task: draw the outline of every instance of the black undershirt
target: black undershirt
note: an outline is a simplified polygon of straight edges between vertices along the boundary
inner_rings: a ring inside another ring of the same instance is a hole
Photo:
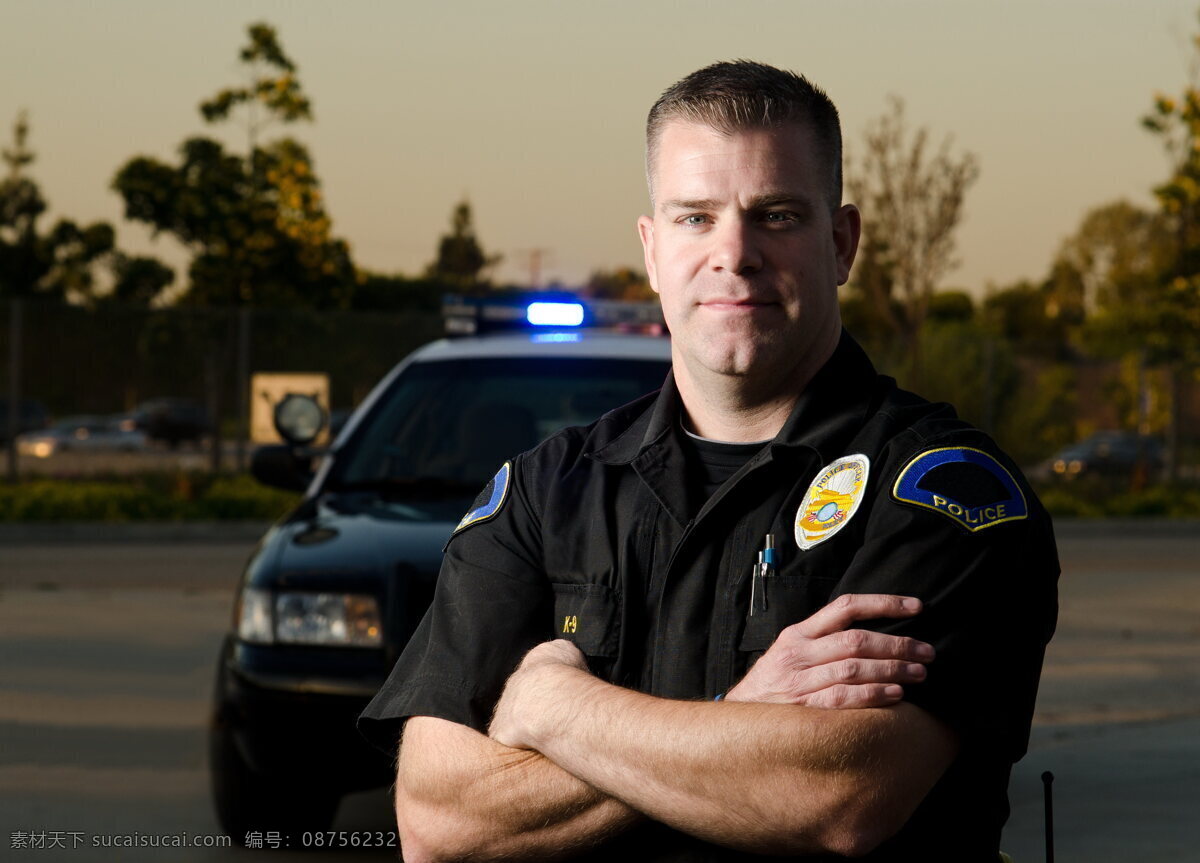
[[[690,497],[700,505],[711,497],[713,493],[739,470],[744,464],[764,446],[766,442],[740,443],[721,442],[696,437],[680,429],[679,440],[686,459]]]

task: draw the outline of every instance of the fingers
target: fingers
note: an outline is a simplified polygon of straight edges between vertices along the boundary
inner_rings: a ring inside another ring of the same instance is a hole
[[[936,655],[932,646],[916,639],[857,629],[849,629],[830,634],[817,639],[804,640],[803,663],[810,667],[852,658],[905,660],[915,662],[930,662]],[[786,631],[781,633],[780,639],[785,646],[793,636]]]
[[[823,665],[800,673],[793,679],[791,697],[783,700],[802,705],[829,707],[858,707],[865,698],[873,704],[891,703],[900,699],[904,693],[901,684],[918,683],[926,677],[926,668],[919,663],[910,663],[897,660],[871,660],[850,659]]]
[[[924,665],[896,660],[874,660],[849,659],[826,664],[807,672],[812,681],[811,690],[822,689],[844,684],[895,683],[914,683],[923,680],[927,673]]]
[[[894,684],[882,684],[850,685],[840,684],[814,693],[801,702],[805,706],[833,709],[885,707],[898,703],[903,695],[902,687]]]
[[[788,628],[807,638],[814,639],[846,629],[855,621],[879,618],[896,618],[909,617],[918,613],[922,607],[920,600],[913,597],[877,594],[843,594],[806,619]]]

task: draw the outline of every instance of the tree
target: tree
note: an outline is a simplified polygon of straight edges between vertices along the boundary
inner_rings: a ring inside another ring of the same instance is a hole
[[[592,273],[582,292],[586,296],[603,299],[630,301],[654,301],[656,296],[645,275],[639,271],[628,267],[620,267],[611,271],[597,270]]]
[[[443,235],[439,242],[437,258],[427,268],[427,275],[431,278],[443,281],[455,286],[467,289],[481,287],[487,283],[484,274],[501,260],[501,255],[486,255],[476,236],[473,225],[471,204],[465,199],[457,204],[452,214],[450,233]]]
[[[193,305],[348,307],[357,277],[346,242],[331,237],[331,221],[325,209],[312,159],[302,144],[287,136],[262,145],[258,140],[265,127],[312,119],[312,108],[296,77],[296,66],[282,50],[273,27],[260,23],[248,27],[249,42],[239,53],[248,77],[247,86],[223,89],[199,107],[205,122],[227,121],[239,107],[245,109],[248,144],[244,156],[229,152],[218,141],[196,136],[183,141],[177,166],[146,157],[133,158],[117,171],[112,187],[124,198],[126,217],[146,223],[156,232],[171,233],[192,251],[188,290],[182,301]]]
[[[113,265],[114,283],[108,299],[126,305],[149,307],[162,291],[174,282],[175,274],[173,270],[155,259],[138,256],[129,256],[117,251],[114,255]]]
[[[1145,214],[1128,207],[1111,211],[1122,223],[1112,232],[1127,231],[1131,234],[1109,244],[1126,253],[1104,263],[1109,275],[1105,293],[1097,293],[1097,314],[1089,326],[1095,340],[1112,351],[1136,357],[1138,388],[1144,388],[1149,366],[1166,370],[1170,415],[1167,424],[1167,477],[1176,474],[1182,380],[1200,365],[1200,220],[1200,88],[1193,77],[1177,99],[1157,93],[1151,111],[1142,118],[1143,127],[1159,138],[1169,162],[1168,178],[1153,190],[1159,202],[1159,213]],[[1200,61],[1200,36],[1193,36],[1193,45]],[[1146,414],[1143,408],[1140,425],[1145,425]]]
[[[97,285],[96,268],[113,252],[115,235],[112,226],[102,221],[81,227],[71,220],[61,219],[44,235],[38,231],[38,220],[48,207],[36,183],[27,176],[26,170],[36,159],[28,146],[29,124],[26,113],[20,113],[14,123],[12,144],[0,153],[7,167],[7,174],[0,182],[0,297],[38,297],[61,301],[67,299],[88,300],[94,297]]]
[[[935,289],[943,277],[956,265],[954,232],[961,220],[965,193],[980,174],[975,156],[967,152],[958,157],[951,154],[952,139],[947,137],[935,153],[929,154],[929,130],[920,128],[910,137],[906,127],[903,100],[893,95],[889,110],[866,128],[862,157],[847,173],[846,185],[851,197],[863,208],[864,240],[851,289],[866,298],[872,315],[898,342],[908,363],[913,385],[918,385],[921,373],[920,336]]]
[[[296,66],[284,52],[273,28],[262,22],[248,26],[249,44],[240,51],[240,59],[248,68],[250,83],[245,87],[223,89],[213,98],[202,103],[200,109],[205,121],[212,122],[227,118],[236,107],[245,106],[250,110],[246,125],[251,138],[249,149],[253,150],[257,135],[263,126],[277,120],[287,123],[312,119],[311,103],[304,94],[295,76]],[[261,116],[255,111],[259,105],[267,112]]]
[[[1162,215],[1142,209],[1122,199],[1096,207],[1086,213],[1075,233],[1064,240],[1056,257],[1054,280],[1060,291],[1055,299],[1068,306],[1078,306],[1077,311],[1094,315],[1108,313],[1148,299],[1157,291],[1156,284],[1164,271],[1170,267],[1173,254],[1170,230]]]
[[[1200,194],[1200,88],[1194,83],[1186,87],[1178,100],[1160,94],[1155,97],[1153,111],[1143,118],[1143,126],[1159,137],[1170,162],[1170,177],[1153,190],[1160,204],[1161,231],[1170,238],[1166,263],[1155,268],[1157,278],[1138,280],[1112,304],[1115,312],[1128,319],[1129,329],[1145,346],[1150,361],[1171,367],[1173,376],[1200,364]],[[1200,60],[1200,36],[1194,36],[1193,42]]]

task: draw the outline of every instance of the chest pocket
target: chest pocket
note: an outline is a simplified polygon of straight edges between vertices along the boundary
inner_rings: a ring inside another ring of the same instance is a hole
[[[571,640],[586,656],[610,658],[617,656],[620,639],[620,622],[618,597],[611,587],[601,584],[572,584],[554,583],[554,616],[553,637]]]
[[[839,580],[835,578],[816,577],[811,575],[782,575],[778,574],[761,580],[756,590],[760,587],[765,589],[766,609],[755,608],[752,614],[747,614],[744,632],[738,649],[744,651],[765,651],[774,641],[784,628],[805,619],[828,603]]]

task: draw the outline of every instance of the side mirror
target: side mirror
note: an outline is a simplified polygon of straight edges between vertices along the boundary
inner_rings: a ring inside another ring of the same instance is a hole
[[[304,491],[312,479],[311,459],[298,457],[291,445],[269,445],[260,447],[254,451],[251,463],[251,473],[260,482],[268,486],[295,491]]]
[[[289,393],[276,404],[273,413],[274,426],[284,440],[295,446],[304,446],[316,439],[325,424],[325,412],[314,397],[295,393]]]

